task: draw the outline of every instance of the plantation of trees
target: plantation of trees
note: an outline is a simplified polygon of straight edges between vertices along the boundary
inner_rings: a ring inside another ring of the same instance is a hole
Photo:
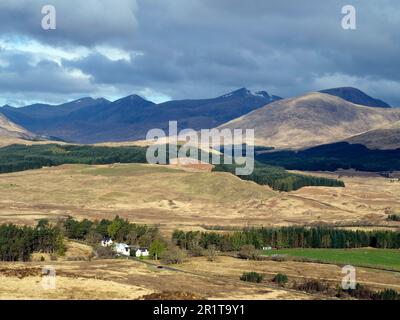
[[[28,261],[33,252],[55,253],[62,254],[66,250],[63,241],[63,236],[59,228],[50,226],[48,224],[45,220],[41,220],[36,227],[21,227],[11,224],[6,224],[0,225],[0,260],[5,261]]]
[[[270,186],[272,189],[287,192],[299,189],[305,186],[317,186],[340,187],[345,187],[344,182],[340,180],[305,175],[290,173],[285,170],[285,169],[256,162],[254,170],[252,174],[247,176],[238,176],[244,180],[250,180],[256,182],[257,184]],[[236,165],[219,164],[215,166],[214,171],[221,171],[235,173]]]
[[[299,151],[277,151],[262,153],[256,155],[256,160],[266,164],[284,167],[285,169],[309,171],[334,171],[338,169],[353,169],[361,171],[384,172],[389,171],[400,170],[400,149],[390,150],[371,150],[362,145],[356,144],[350,144],[346,142],[339,142],[315,147]]]
[[[400,248],[400,233],[391,231],[356,231],[319,227],[305,228],[307,227],[282,227],[280,228],[257,228],[223,234],[212,232],[207,232],[191,231],[187,232],[176,230],[172,236],[172,240],[180,247],[190,250],[199,246],[203,248],[213,245],[219,250],[224,251],[239,251],[243,245],[253,245],[255,248],[260,249],[265,246],[270,246],[276,248],[352,248],[369,247],[391,249]]]
[[[20,145],[11,145],[6,147],[0,148],[0,173],[6,173],[41,168],[45,166],[55,166],[65,164],[100,164],[123,163],[146,163],[146,148],[140,147],[108,147],[67,145],[48,144],[44,145],[34,145],[30,146]]]

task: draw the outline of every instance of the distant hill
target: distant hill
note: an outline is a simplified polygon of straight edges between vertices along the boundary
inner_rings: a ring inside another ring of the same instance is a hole
[[[36,135],[30,132],[24,128],[16,124],[11,121],[6,117],[4,115],[0,114],[0,137],[14,138],[23,139],[27,139],[29,140],[37,138]]]
[[[82,143],[93,143],[144,139],[148,130],[155,128],[168,129],[168,121],[178,120],[179,129],[190,128],[196,130],[204,128],[212,128],[282,98],[275,96],[271,96],[264,91],[254,93],[249,90],[243,88],[216,98],[208,99],[176,100],[159,104],[155,104],[136,95],[132,95],[113,102],[102,99],[85,98],[68,103],[56,106],[38,104],[19,108],[15,108],[7,106],[0,108],[0,112],[19,124],[38,134],[60,138],[67,141]]]
[[[361,144],[365,146],[370,149],[376,149],[387,150],[400,149],[400,121],[396,122],[396,123],[383,127],[360,134],[346,139],[346,141],[355,144]]]
[[[334,171],[340,169],[353,169],[358,171],[381,172],[400,171],[400,149],[388,150],[372,150],[361,144],[351,144],[347,142],[338,142],[336,143],[322,145],[298,151],[283,151],[269,152],[256,155],[256,159],[260,162],[268,165],[277,166],[292,170],[313,171]]]
[[[373,107],[386,108],[392,108],[389,104],[381,100],[370,97],[370,96],[358,89],[350,87],[342,87],[338,88],[327,89],[319,92],[324,93],[339,97],[345,100],[356,104]]]
[[[30,144],[34,143],[39,140],[45,139],[36,135],[22,127],[16,124],[11,121],[6,117],[0,113],[0,147],[6,146],[12,144]]]
[[[384,108],[373,108],[354,104],[332,95],[316,92],[293,98],[277,101],[224,124],[219,128],[255,129],[256,144],[279,148],[301,148],[334,142],[346,139],[352,136],[393,123],[400,120],[400,109]]]
[[[104,105],[111,103],[105,99],[82,98],[74,101],[59,105],[35,104],[19,108],[12,107],[7,105],[0,108],[0,113],[6,115],[9,119],[30,130],[33,132],[40,134],[47,135],[46,131],[41,129],[44,127],[56,125],[55,121],[62,119],[72,113],[83,109],[87,110],[95,106]]]

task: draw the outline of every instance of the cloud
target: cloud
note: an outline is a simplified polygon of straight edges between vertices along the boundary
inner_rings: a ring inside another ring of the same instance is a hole
[[[61,0],[52,0],[51,4],[56,8],[57,26],[56,30],[43,30],[41,26],[41,21],[44,16],[41,12],[43,6],[50,3],[46,0],[1,0],[0,6],[1,33],[4,35],[21,35],[33,38],[43,43],[54,45],[62,45],[66,46],[77,45],[90,47],[104,43],[124,47],[131,47],[130,43],[128,39],[132,40],[137,26],[135,15],[137,8],[136,0],[118,0],[117,2],[105,0],[71,0],[67,1]]]
[[[254,0],[250,1],[228,0],[145,0],[112,2],[107,0],[69,1],[52,1],[57,10],[57,31],[45,31],[40,28],[41,15],[40,10],[45,1],[21,1],[1,0],[0,12],[0,45],[9,55],[0,59],[0,81],[12,75],[10,83],[6,84],[8,94],[24,90],[32,97],[36,91],[38,100],[46,90],[64,97],[68,95],[76,97],[78,93],[99,94],[109,98],[118,94],[143,93],[154,99],[198,97],[210,97],[244,86],[254,89],[263,89],[282,96],[293,96],[309,91],[339,86],[354,86],[400,107],[400,77],[399,71],[400,41],[400,3],[396,0],[352,0],[357,12],[357,30],[347,31],[341,28],[341,8],[349,1],[337,0],[295,2],[291,0]],[[37,63],[26,66],[29,77],[23,78],[24,70],[18,67],[18,53]],[[50,70],[51,83],[37,75],[46,68]],[[36,77],[42,83],[30,83]],[[0,92],[4,95],[6,90],[0,87]],[[8,46],[3,43],[7,38]]]

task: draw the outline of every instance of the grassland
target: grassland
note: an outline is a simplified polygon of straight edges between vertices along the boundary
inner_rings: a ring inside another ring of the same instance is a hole
[[[98,164],[129,163],[147,163],[146,156],[146,148],[137,146],[117,147],[113,147],[82,145],[62,145],[58,144],[36,145],[25,145],[15,144],[0,148],[0,173],[7,173],[16,172],[45,167],[51,167],[66,164],[87,164],[91,165]],[[284,191],[289,191],[299,189],[304,186],[344,186],[343,182],[335,179],[329,179],[322,177],[314,177],[307,175],[292,174],[282,168],[269,166],[256,162],[255,167],[252,174],[247,176],[239,176],[245,180],[250,180],[262,185],[267,185],[271,187],[275,190]],[[234,173],[236,165],[208,166],[216,171],[220,171]],[[175,158],[170,164],[176,164]],[[168,162],[173,159],[169,158]]]
[[[345,264],[349,264],[355,266],[366,266],[370,267],[388,269],[400,271],[400,250],[363,248],[359,249],[312,249],[306,248],[304,249],[284,249],[263,251],[264,255],[269,256],[280,255],[298,258],[304,258],[308,260],[344,265]]]
[[[203,230],[203,225],[232,227],[255,226],[278,226],[298,224],[325,223],[342,223],[346,224],[363,223],[386,226],[400,226],[399,222],[386,222],[387,213],[400,212],[400,183],[381,177],[342,177],[346,184],[346,188],[314,187],[306,187],[294,192],[278,193],[249,181],[244,181],[228,173],[220,172],[205,172],[185,171],[175,167],[139,164],[87,165],[75,164],[4,174],[0,175],[0,218],[2,223],[34,224],[39,218],[57,219],[69,215],[79,218],[97,219],[112,218],[117,214],[134,222],[153,225],[157,224],[164,230],[170,232],[175,229],[190,230]]]
[[[89,259],[90,249],[74,244],[68,244],[67,256],[56,261],[8,262],[0,262],[0,299],[139,299],[148,294],[161,294],[167,292],[176,292],[187,293],[199,299],[290,299],[316,299],[322,297],[317,294],[312,295],[277,287],[272,284],[271,279],[279,272],[285,273],[291,282],[295,281],[299,283],[308,279],[315,279],[328,282],[334,287],[340,285],[342,277],[341,267],[333,264],[307,263],[296,261],[259,261],[239,259],[226,256],[217,256],[214,262],[208,261],[207,257],[188,258],[183,264],[176,265],[171,269],[157,267],[157,263],[152,260],[150,265],[143,261],[120,259]],[[399,272],[394,272],[370,269],[359,267],[357,271],[357,282],[374,289],[392,288],[400,291],[400,277]],[[41,271],[42,267],[49,264],[56,268],[56,290],[43,289],[41,285],[42,280]],[[259,284],[252,284],[238,280],[242,274],[253,270],[264,275],[264,281]],[[79,262],[76,257],[82,258]]]
[[[154,293],[164,293],[173,292],[188,293],[198,299],[306,299],[313,298],[301,292],[293,292],[278,288],[265,287],[265,284],[255,285],[243,282],[236,278],[205,275],[201,273],[185,272],[157,268],[157,265],[149,265],[139,261],[120,259],[112,259],[108,260],[76,261],[52,261],[51,265],[56,269],[56,288],[52,290],[41,288],[42,281],[41,272],[44,262],[8,263],[0,263],[0,299],[90,299],[125,299],[129,300],[140,299],[144,296]]]
[[[237,279],[245,272],[253,271],[264,275],[264,282],[268,282],[279,272],[286,274],[290,281],[296,281],[299,283],[307,279],[314,279],[331,283],[334,287],[339,286],[343,277],[342,271],[342,267],[335,264],[325,264],[314,262],[306,262],[286,260],[282,261],[266,260],[249,260],[241,259],[225,256],[220,256],[213,262],[208,262],[206,257],[191,258],[178,268],[193,272],[214,275],[221,277],[228,277],[232,279]],[[379,290],[383,288],[391,288],[400,291],[400,273],[398,272],[357,267],[356,274],[357,282],[368,287]]]
[[[117,165],[66,165],[1,175],[0,189],[7,192],[0,192],[0,218],[3,223],[8,222],[31,224],[40,218],[55,219],[69,215],[79,218],[99,219],[104,218],[112,218],[117,214],[134,222],[153,225],[158,224],[170,229],[191,226],[228,224],[245,225],[257,210],[256,206],[278,195],[269,189],[251,182],[243,181],[229,173],[199,172],[188,172],[175,168],[141,164],[121,164]]]

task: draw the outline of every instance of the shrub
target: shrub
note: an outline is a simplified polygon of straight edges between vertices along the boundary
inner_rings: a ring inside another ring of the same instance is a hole
[[[254,245],[243,245],[240,250],[238,254],[238,257],[242,259],[258,260],[258,252],[255,248]]]
[[[98,258],[103,259],[111,259],[115,257],[115,254],[113,250],[109,247],[104,247],[100,246],[95,249],[95,253],[96,252]]]
[[[242,276],[241,275],[240,280],[248,282],[261,283],[263,279],[263,275],[260,274],[256,272],[244,272]]]
[[[306,280],[302,283],[297,285],[296,288],[298,290],[312,293],[321,292],[325,292],[329,290],[329,286],[327,283],[314,279],[308,279],[310,280]]]
[[[216,258],[216,246],[214,245],[209,245],[207,249],[207,260],[211,262],[214,262]]]
[[[382,291],[380,291],[378,292],[373,295],[373,300],[400,300],[400,293],[392,289],[386,289]]]
[[[86,261],[89,259],[84,256],[68,256],[64,258],[66,259],[64,260],[69,261]]]
[[[357,299],[366,300],[371,300],[373,297],[374,292],[370,290],[361,285],[362,284],[357,283],[355,289],[342,290],[342,292],[345,292],[352,297]]]
[[[283,286],[288,282],[288,278],[286,274],[282,273],[279,273],[275,275],[272,281],[282,286]]]
[[[283,262],[288,260],[288,257],[285,255],[273,255],[269,257],[267,257],[271,260],[277,262]]]
[[[391,214],[385,219],[388,221],[400,221],[400,214]]]
[[[368,300],[400,300],[400,293],[392,289],[385,289],[381,291],[375,292],[357,283],[357,284],[355,289],[343,290],[342,291],[357,299]]]
[[[166,264],[179,264],[183,262],[186,258],[186,252],[182,250],[175,246],[171,246],[163,253],[162,258],[162,262]]]

